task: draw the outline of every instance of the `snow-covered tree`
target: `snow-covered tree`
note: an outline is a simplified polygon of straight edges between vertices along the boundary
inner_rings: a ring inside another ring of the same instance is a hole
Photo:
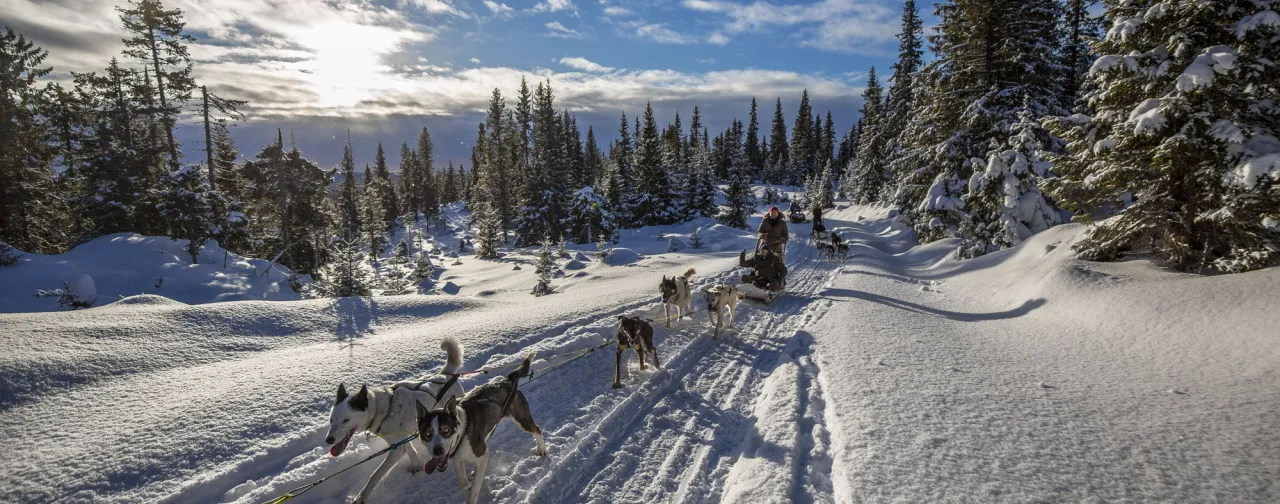
[[[199,253],[207,240],[215,237],[216,226],[213,217],[213,206],[210,200],[211,192],[206,179],[201,172],[203,165],[196,167],[186,167],[173,175],[171,184],[163,196],[160,211],[168,226],[168,235],[175,240],[188,240],[187,252],[191,259],[192,264],[196,264]]]
[[[369,244],[371,255],[371,260],[375,260],[384,252],[387,242],[387,229],[388,225],[384,217],[386,212],[382,206],[386,200],[383,193],[390,189],[382,185],[381,181],[377,180],[366,165],[363,193],[360,199],[360,234],[364,243]]]
[[[1115,214],[1092,228],[1087,238],[1074,246],[1084,258],[1109,260],[1129,250],[1147,247],[1182,270],[1209,268],[1230,272],[1266,267],[1280,262],[1280,131],[1280,64],[1280,0],[1222,0],[1211,2],[1107,2],[1106,17],[1111,29],[1095,47],[1101,56],[1092,64],[1085,100],[1094,113],[1051,121],[1050,128],[1068,140],[1069,155],[1055,159],[1055,171],[1062,175],[1051,184],[1051,195],[1086,222],[1100,211],[1112,210]]]
[[[643,128],[637,135],[637,161],[635,169],[635,188],[636,192],[633,209],[633,214],[641,225],[661,225],[674,223],[677,219],[678,201],[671,189],[669,167],[664,165],[658,130],[651,105],[646,105]]]
[[[885,187],[890,182],[890,177],[887,160],[885,156],[888,130],[888,119],[884,106],[881,87],[876,77],[874,66],[868,74],[866,87],[863,94],[864,103],[859,120],[861,124],[859,148],[856,153],[853,183],[851,198],[855,203],[868,204],[880,201]]]
[[[726,207],[721,210],[718,220],[723,224],[727,226],[743,229],[747,228],[747,219],[754,211],[755,204],[754,197],[750,184],[750,169],[747,165],[740,143],[736,137],[725,139],[728,146],[730,162],[728,184],[726,191]]]
[[[609,200],[592,186],[587,186],[577,191],[573,196],[573,200],[569,206],[569,215],[565,224],[569,236],[578,243],[583,244],[593,243],[601,235],[608,236],[616,226],[616,222],[609,208]]]
[[[538,278],[538,282],[532,293],[535,297],[552,293],[551,284],[552,273],[555,268],[552,244],[552,241],[548,236],[541,241],[540,249],[536,252],[535,271]]]
[[[1015,246],[1032,235],[1059,223],[1057,213],[1040,192],[1038,184],[1048,173],[1049,163],[1042,159],[1042,139],[1049,136],[1025,108],[1020,114],[1020,122],[1014,124],[1007,148],[994,150],[989,154],[985,170],[974,172],[970,179],[965,200],[968,214],[960,226],[959,234],[963,241],[960,254],[964,257],[976,257],[993,251]]]
[[[0,35],[0,241],[7,241],[29,252],[57,253],[66,241],[64,227],[55,217],[61,204],[54,186],[54,157],[56,153],[49,144],[53,126],[41,118],[49,112],[50,98],[45,91],[37,87],[37,81],[53,69],[41,66],[48,53],[6,27]]]
[[[313,287],[320,296],[333,298],[371,295],[374,284],[374,271],[364,259],[356,242],[343,240],[338,242],[334,248],[334,259],[319,270],[319,279]]]
[[[767,164],[764,168],[769,174],[763,181],[770,184],[781,184],[789,182],[783,179],[785,168],[791,165],[790,150],[788,144],[788,137],[780,99],[780,97],[776,99],[774,116],[771,125],[771,131],[768,144],[772,146],[766,159]]]
[[[701,248],[704,242],[702,236],[701,231],[702,227],[699,227],[694,229],[694,230],[689,237],[689,242],[691,247],[695,249]]]
[[[341,235],[343,239],[353,241],[359,237],[361,232],[360,217],[360,194],[357,188],[357,177],[355,169],[355,164],[350,138],[344,146],[340,167],[342,172],[343,180],[340,190],[338,206]]]

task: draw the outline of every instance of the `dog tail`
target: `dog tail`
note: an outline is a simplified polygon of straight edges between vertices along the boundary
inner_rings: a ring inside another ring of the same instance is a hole
[[[691,267],[683,274],[684,279],[689,279],[693,277],[696,273],[695,269]]]
[[[448,336],[441,340],[440,348],[446,353],[446,362],[440,374],[456,374],[462,365],[463,355],[463,345],[456,337]]]
[[[535,354],[530,352],[521,363],[520,367],[507,375],[507,380],[514,382],[520,378],[527,377],[530,375],[531,364]]]

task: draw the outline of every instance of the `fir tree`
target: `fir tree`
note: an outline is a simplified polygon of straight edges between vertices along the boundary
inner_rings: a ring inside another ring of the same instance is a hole
[[[616,213],[621,227],[630,227],[634,221],[631,206],[633,200],[634,178],[632,147],[628,121],[624,112],[621,116],[619,130],[619,138],[611,150],[610,157],[614,165],[612,176],[615,179],[610,182],[608,195],[611,207]]]
[[[399,195],[397,202],[403,205],[400,209],[406,216],[412,216],[413,221],[417,221],[420,214],[421,205],[415,192],[416,171],[419,164],[416,152],[411,150],[407,143],[402,143],[400,156],[399,171],[400,176],[398,189]]]
[[[385,210],[382,205],[385,200],[384,187],[378,179],[371,173],[368,165],[365,166],[363,194],[360,199],[360,230],[363,241],[369,245],[371,253],[370,261],[376,261],[385,249],[387,242],[387,233],[388,225],[385,219]]]
[[[550,294],[552,290],[550,285],[553,271],[555,266],[552,250],[552,240],[548,237],[541,239],[541,243],[540,247],[536,254],[535,271],[538,277],[538,283],[533,290],[532,295],[539,296]]]
[[[1087,238],[1074,246],[1085,258],[1107,260],[1143,246],[1183,270],[1243,271],[1280,264],[1280,154],[1276,96],[1280,96],[1280,69],[1273,62],[1280,49],[1280,29],[1275,22],[1276,1],[1225,0],[1214,2],[1159,3],[1159,9],[1136,3],[1107,2],[1106,19],[1111,29],[1096,46],[1101,55],[1092,66],[1085,99],[1094,116],[1078,115],[1051,121],[1050,128],[1067,139],[1069,155],[1055,159],[1055,170],[1062,176],[1050,186],[1052,196],[1087,222],[1099,211],[1112,210],[1115,215],[1091,228]]]
[[[172,169],[178,170],[178,151],[173,132],[182,103],[190,100],[195,84],[191,76],[191,65],[186,44],[195,40],[191,37],[182,33],[185,26],[180,9],[166,10],[159,0],[131,0],[128,7],[116,7],[123,25],[131,35],[123,40],[125,47],[123,53],[127,56],[145,61],[154,73],[161,123],[165,130]]]
[[[589,185],[603,184],[604,168],[604,156],[597,143],[594,133],[593,128],[589,125],[583,152],[583,159],[584,169]]]
[[[563,173],[565,166],[561,141],[561,129],[554,105],[554,94],[549,84],[539,83],[534,96],[534,119],[532,161],[526,177],[525,202],[519,213],[517,228],[517,246],[527,246],[546,236],[560,236],[564,200],[559,193],[562,189],[557,183],[563,181]]]
[[[863,94],[864,105],[859,116],[862,124],[859,145],[855,160],[855,172],[851,197],[854,202],[862,204],[874,203],[881,200],[883,191],[890,179],[887,161],[884,156],[885,151],[887,120],[882,99],[882,92],[873,67],[868,74],[866,87]]]
[[[783,170],[779,169],[791,166],[790,151],[788,144],[788,137],[780,99],[778,98],[775,106],[775,110],[769,142],[772,146],[767,162],[771,172],[771,177],[766,178],[765,182],[771,184],[779,184],[786,183]]]
[[[885,143],[886,159],[891,161],[897,154],[900,144],[900,137],[910,116],[914,102],[913,85],[915,77],[923,64],[923,24],[914,0],[907,0],[903,7],[901,29],[897,37],[899,41],[899,56],[894,64],[889,91],[885,106],[885,120],[879,135]]]
[[[381,143],[378,143],[375,157],[374,170],[375,182],[381,200],[380,205],[384,213],[382,218],[388,229],[392,226],[400,214],[399,200],[394,190],[384,151]],[[365,180],[367,186],[371,181]]]
[[[52,125],[42,120],[51,107],[50,97],[37,87],[37,81],[53,69],[41,66],[48,53],[6,27],[0,38],[0,243],[6,242],[20,249],[37,253],[60,253],[62,245],[68,241],[55,218],[60,206],[54,186],[53,162],[56,152],[48,142],[56,132],[51,130]]]
[[[1100,19],[1091,15],[1090,11],[1098,0],[1064,0],[1064,10],[1062,52],[1064,76],[1061,103],[1064,107],[1073,108],[1081,98],[1081,89],[1093,59],[1090,45],[1097,42]]]
[[[975,257],[994,251],[1015,246],[1030,236],[1058,223],[1057,213],[1041,195],[1038,184],[1048,171],[1048,163],[1041,160],[1042,140],[1047,134],[1025,108],[1020,114],[1020,121],[1014,125],[1007,149],[998,149],[990,152],[985,171],[974,173],[970,179],[965,201],[968,213],[961,225],[961,234],[967,241],[960,246],[962,257]]]
[[[352,241],[340,241],[335,248],[335,256],[333,261],[323,267],[319,272],[319,280],[315,285],[315,289],[320,296],[333,298],[371,295],[374,284],[373,270],[363,258],[356,243]]]
[[[752,169],[752,174],[753,178],[760,178],[763,171],[765,160],[760,150],[758,129],[757,106],[757,100],[753,97],[751,103],[748,123],[745,140],[745,154],[749,165]]]
[[[675,221],[674,211],[676,203],[669,185],[668,170],[664,167],[661,147],[656,123],[651,106],[647,105],[644,115],[644,124],[637,141],[637,156],[638,162],[635,169],[636,195],[633,212],[642,225],[658,225],[669,224]]]
[[[806,89],[803,93],[792,131],[790,152],[791,156],[790,171],[784,178],[784,183],[795,184],[805,179],[814,169],[813,164],[816,147],[813,143],[813,137],[814,129],[808,95]]]
[[[206,178],[200,172],[199,167],[189,167],[173,175],[173,182],[164,195],[160,209],[161,214],[168,224],[168,235],[174,240],[188,240],[186,249],[191,258],[192,264],[197,264],[199,253],[208,239],[215,237],[216,227],[213,218],[213,206],[210,200],[211,191]]]
[[[749,169],[738,137],[731,137],[726,139],[725,143],[729,152],[730,164],[728,183],[726,191],[726,208],[722,209],[718,219],[724,225],[746,230],[748,217],[754,212],[754,195],[751,189],[749,177]],[[739,128],[731,128],[731,132],[742,130]]]
[[[340,166],[342,171],[343,181],[341,186],[338,206],[339,212],[339,220],[341,224],[341,236],[343,240],[354,241],[360,236],[361,232],[359,200],[359,192],[357,188],[355,165],[350,138],[345,145]]]
[[[429,130],[424,126],[419,135],[417,142],[416,156],[417,162],[413,171],[413,181],[414,199],[418,204],[417,210],[429,217],[438,214],[439,199],[434,189],[431,173],[434,168],[435,159],[434,154],[434,147]]]
[[[585,244],[593,243],[599,236],[609,236],[616,227],[616,222],[609,208],[609,201],[591,185],[576,191],[569,207],[569,215],[567,219],[567,227],[569,235],[576,243]]]

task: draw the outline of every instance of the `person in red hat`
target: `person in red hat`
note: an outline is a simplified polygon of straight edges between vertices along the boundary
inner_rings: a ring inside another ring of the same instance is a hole
[[[780,260],[785,260],[785,245],[789,239],[789,234],[786,222],[779,210],[777,206],[772,206],[762,221],[757,232],[762,243],[770,247],[773,253],[777,255]]]

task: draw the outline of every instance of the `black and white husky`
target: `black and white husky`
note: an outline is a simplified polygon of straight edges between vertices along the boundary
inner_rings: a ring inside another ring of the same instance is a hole
[[[326,444],[331,445],[330,454],[337,457],[346,449],[353,435],[358,431],[365,431],[377,436],[384,436],[389,444],[414,434],[416,426],[415,404],[443,404],[450,399],[461,397],[464,393],[455,376],[462,363],[463,347],[456,338],[445,337],[439,347],[446,352],[446,363],[438,374],[419,381],[403,381],[389,385],[369,387],[363,384],[356,394],[349,394],[343,383],[339,385],[335,401],[330,414],[330,428],[325,440]],[[415,473],[423,469],[422,459],[411,442],[389,452],[353,502],[362,503],[399,459],[406,454],[410,457],[410,472]]]
[[[496,380],[474,389],[460,400],[452,397],[441,406],[429,409],[421,402],[416,405],[417,428],[420,437],[411,444],[420,444],[419,449],[425,449],[433,458],[430,464],[443,469],[451,458],[457,458],[454,467],[460,487],[469,489],[468,504],[475,504],[482,490],[484,477],[491,452],[487,444],[488,438],[501,420],[509,417],[516,421],[520,429],[533,434],[537,446],[535,454],[545,456],[549,453],[540,428],[533,419],[527,399],[516,387],[517,380],[528,376],[533,355],[524,358],[519,368],[504,379]],[[466,477],[464,463],[476,466],[474,475],[469,481]]]
[[[715,329],[714,337],[718,337],[722,328],[725,327],[724,311],[727,309],[729,313],[728,327],[732,327],[737,304],[743,298],[743,294],[734,287],[726,285],[716,285],[705,289],[708,315],[709,320]]]
[[[664,312],[664,321],[667,328],[671,327],[670,307],[675,305],[679,319],[687,315],[691,316],[692,310],[692,295],[690,285],[690,279],[696,273],[694,268],[690,268],[682,275],[668,278],[664,275],[660,287]]]

